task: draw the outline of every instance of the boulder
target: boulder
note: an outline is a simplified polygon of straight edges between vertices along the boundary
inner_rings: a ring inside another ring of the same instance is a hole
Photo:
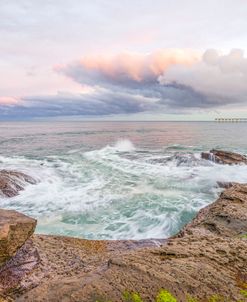
[[[6,210],[0,209],[0,266],[2,265],[13,256],[14,256],[16,252],[26,241],[33,233],[35,229],[36,225],[36,220],[25,215],[17,212],[13,210]]]
[[[202,152],[201,155],[202,158],[208,160],[221,164],[227,164],[231,165],[238,164],[247,164],[247,157],[244,155],[239,154],[237,153],[220,150],[211,149],[210,152]]]
[[[35,184],[36,182],[33,178],[21,172],[5,170],[0,170],[0,195],[4,196],[5,197],[13,197],[17,195],[18,195],[19,191],[24,190],[25,185],[28,184]]]

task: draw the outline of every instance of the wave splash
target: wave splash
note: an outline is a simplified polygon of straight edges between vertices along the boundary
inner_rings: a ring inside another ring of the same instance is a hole
[[[136,150],[134,149],[136,149],[134,145],[131,141],[126,139],[121,139],[123,140],[118,140],[114,145],[114,147],[117,151],[122,152],[131,152]]]

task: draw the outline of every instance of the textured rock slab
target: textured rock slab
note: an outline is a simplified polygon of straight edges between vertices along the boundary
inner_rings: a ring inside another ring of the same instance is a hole
[[[243,155],[237,153],[224,151],[222,150],[217,150],[213,149],[209,151],[211,152],[202,152],[201,155],[202,158],[208,160],[213,161],[220,164],[227,164],[231,165],[238,164],[247,164],[247,157]]]
[[[33,233],[35,229],[36,225],[36,220],[27,216],[12,210],[6,210],[0,209],[0,266],[13,256],[16,252],[26,241]]]
[[[33,271],[40,261],[39,253],[33,244],[31,240],[27,240],[27,242],[19,249],[14,257],[13,257],[2,266],[0,267],[0,298],[1,296],[1,292],[6,291],[14,288],[16,292],[21,292],[29,287],[30,285],[33,286],[35,285],[35,279],[33,279],[31,285],[28,281],[28,274]]]
[[[203,237],[195,234],[179,238],[170,239],[164,246],[143,249],[118,251],[107,251],[107,243],[96,243],[84,248],[82,243],[76,247],[72,241],[64,243],[62,238],[57,240],[58,246],[54,245],[52,237],[43,237],[42,241],[40,236],[34,239],[34,243],[41,252],[41,264],[26,280],[27,284],[36,275],[43,277],[40,281],[23,293],[13,295],[14,301],[27,302],[53,302],[68,301],[86,302],[107,301],[118,302],[123,301],[122,295],[126,290],[130,292],[139,292],[144,302],[155,301],[155,297],[161,288],[167,289],[175,296],[179,302],[187,301],[186,296],[191,295],[201,301],[208,301],[212,295],[218,294],[228,298],[232,301],[243,301],[240,293],[241,289],[238,285],[239,279],[241,283],[247,277],[247,269],[246,265],[247,257],[247,241],[242,238],[229,238],[225,239],[212,234]]]
[[[196,234],[202,236],[214,234],[223,238],[232,237],[236,237],[247,234],[247,184],[234,184],[229,188],[222,192],[220,196],[215,202],[199,211],[196,217],[192,222],[188,224],[179,232],[178,237],[183,237],[186,235]]]
[[[18,195],[19,191],[24,190],[25,185],[28,184],[35,184],[36,182],[33,178],[23,173],[15,171],[4,170],[0,170],[0,195],[7,197],[12,197]]]
[[[26,293],[29,295],[30,290],[37,287],[41,292],[41,300],[48,301],[71,301],[65,299],[71,290],[69,284],[65,285],[68,279],[73,278],[77,280],[81,278],[82,274],[92,273],[96,275],[107,268],[109,259],[111,256],[148,247],[154,247],[159,246],[167,240],[143,240],[137,241],[125,240],[121,241],[93,240],[85,240],[76,238],[59,236],[33,235],[9,262],[0,269],[0,296],[13,298],[15,301],[28,299]],[[52,288],[50,296],[46,295],[44,289],[45,288],[50,291],[49,287],[53,279],[60,281],[64,286],[60,294],[55,295]],[[29,298],[34,301],[39,301],[39,297]]]

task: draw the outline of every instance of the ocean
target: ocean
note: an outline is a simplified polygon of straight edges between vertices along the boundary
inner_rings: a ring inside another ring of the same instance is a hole
[[[183,122],[1,122],[0,127],[0,157],[1,169],[13,169],[27,173],[39,181],[37,185],[29,185],[15,198],[0,198],[0,207],[20,211],[38,219],[37,233],[66,235],[91,239],[131,239],[166,238],[174,234],[193,218],[200,209],[214,201],[222,190],[217,187],[217,181],[226,181],[247,182],[247,166],[224,166],[200,159],[200,152],[216,148],[247,154],[247,123]]]

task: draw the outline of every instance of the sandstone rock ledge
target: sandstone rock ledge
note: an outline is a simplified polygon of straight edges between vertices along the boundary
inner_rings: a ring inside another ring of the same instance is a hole
[[[86,301],[122,301],[122,294],[125,290],[139,292],[142,297],[143,301],[153,301],[158,291],[162,288],[169,290],[179,301],[185,301],[188,294],[201,301],[207,301],[210,296],[217,294],[230,300],[220,300],[224,301],[246,301],[240,292],[247,284],[247,185],[232,184],[234,185],[222,193],[217,201],[200,211],[194,220],[186,226],[175,236],[169,239],[161,245],[155,246],[155,242],[149,241],[142,242],[122,241],[91,241],[65,237],[36,235],[32,236],[13,258],[0,268],[0,292],[2,296],[17,301],[34,302],[45,301],[49,302]]]
[[[22,214],[15,211],[8,210],[4,210],[0,209],[0,266],[13,256],[14,256],[16,252],[26,241],[33,233],[35,229],[36,225],[36,220],[28,217]]]

